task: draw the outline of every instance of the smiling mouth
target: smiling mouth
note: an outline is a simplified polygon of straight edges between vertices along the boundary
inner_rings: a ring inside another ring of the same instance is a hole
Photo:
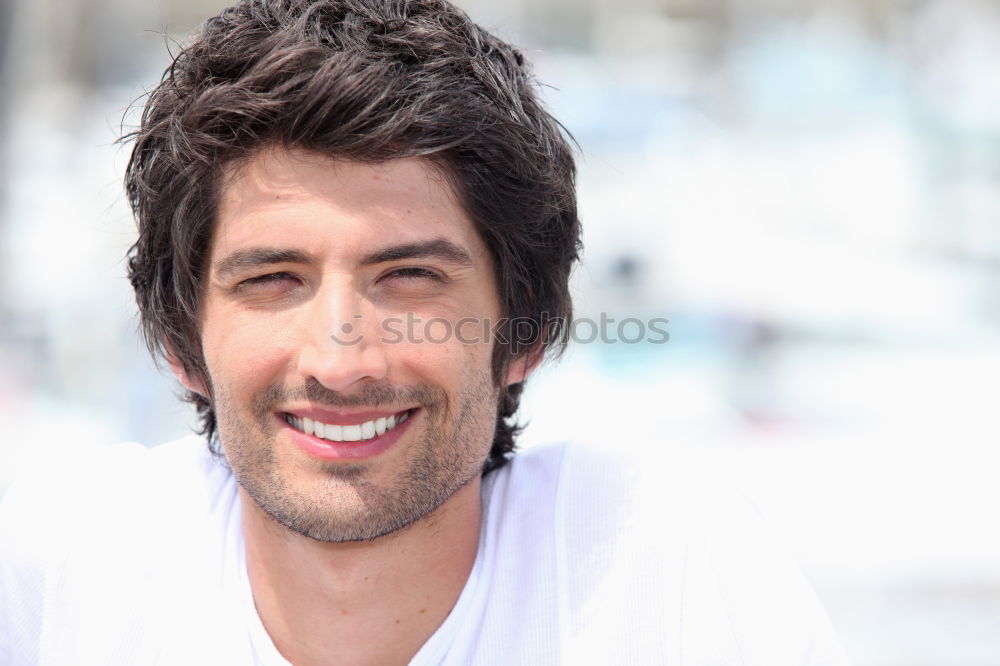
[[[334,442],[349,442],[370,440],[396,428],[408,419],[415,410],[409,409],[390,416],[351,425],[326,424],[309,418],[299,417],[286,413],[283,418],[291,427],[301,432]]]

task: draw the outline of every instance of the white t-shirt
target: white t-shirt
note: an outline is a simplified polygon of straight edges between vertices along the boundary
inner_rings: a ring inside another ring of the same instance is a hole
[[[772,540],[748,504],[705,483],[703,477],[681,467],[648,470],[577,445],[552,445],[519,453],[509,465],[486,477],[483,487],[484,522],[475,566],[452,612],[410,663],[414,666],[545,665],[828,666],[848,664],[817,600],[792,564],[771,549]],[[236,482],[224,463],[209,454],[202,439],[192,437],[151,449],[132,444],[111,447],[56,464],[14,484],[0,503],[0,664],[7,666],[286,665],[255,612],[246,571]]]

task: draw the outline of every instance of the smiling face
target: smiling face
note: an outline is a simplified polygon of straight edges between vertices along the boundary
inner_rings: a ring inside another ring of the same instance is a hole
[[[489,252],[438,172],[421,159],[398,160],[376,165],[331,160],[311,153],[266,150],[230,174],[223,185],[200,311],[202,344],[210,385],[206,387],[183,376],[189,387],[209,396],[215,407],[222,449],[240,485],[264,512],[295,532],[323,541],[339,542],[377,538],[426,517],[479,475],[493,438],[499,390],[491,378],[491,340],[443,334],[461,320],[495,320],[501,315]],[[431,328],[417,327],[417,335],[400,335],[406,321],[432,321]],[[522,379],[512,367],[508,382]]]

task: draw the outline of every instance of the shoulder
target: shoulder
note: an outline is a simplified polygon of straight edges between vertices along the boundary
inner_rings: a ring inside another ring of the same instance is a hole
[[[150,449],[133,443],[83,449],[66,454],[58,460],[33,465],[12,484],[0,501],[0,566],[21,573],[55,568],[90,554],[107,561],[123,559],[170,538],[173,533],[207,520],[223,503],[232,478],[224,464],[209,453],[203,439],[192,436]]]
[[[86,448],[62,454],[58,460],[35,461],[17,478],[0,500],[0,526],[29,526],[44,518],[48,527],[85,517],[95,522],[149,507],[155,501],[194,495],[203,500],[211,490],[227,483],[229,473],[223,462],[214,458],[201,438],[192,436],[151,448],[132,443]],[[160,491],[170,487],[172,491],[166,498]]]
[[[141,633],[149,599],[162,598],[183,587],[175,572],[207,570],[218,557],[223,527],[235,500],[234,484],[225,465],[211,455],[202,439],[192,437],[151,448],[128,444],[78,450],[53,461],[35,465],[13,483],[0,502],[0,662],[12,649],[15,663],[33,663],[40,660],[38,649],[60,650],[91,643],[99,636],[106,637],[106,650],[114,651],[128,626]],[[59,645],[41,640],[54,632],[61,636]],[[12,637],[2,632],[3,625],[20,627]]]
[[[509,467],[507,484],[520,490],[506,495],[525,498],[526,515],[544,514],[553,527],[556,568],[571,647],[581,659],[603,655],[613,661],[624,650],[635,663],[647,663],[652,657],[670,654],[680,663],[699,663],[722,656],[736,663],[766,666],[847,663],[819,602],[774,533],[752,504],[713,470],[686,457],[666,451],[654,457],[631,455],[625,442],[618,446],[571,443],[537,447],[519,454]]]
[[[660,534],[667,528],[674,535],[716,528],[725,533],[727,524],[739,522],[748,505],[716,474],[684,457],[667,452],[652,458],[636,454],[624,443],[619,447],[579,441],[543,444],[518,452],[507,467],[501,469],[497,475],[497,484],[506,486],[516,497],[534,499],[549,498],[562,519],[583,519],[592,527],[600,523],[616,534],[622,534],[638,520],[658,526]]]

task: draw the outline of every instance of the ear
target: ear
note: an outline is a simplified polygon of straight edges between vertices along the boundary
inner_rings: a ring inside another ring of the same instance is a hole
[[[505,380],[505,386],[523,382],[540,364],[544,356],[544,346],[538,345],[524,352],[512,361],[507,368]]]
[[[186,389],[198,394],[207,399],[209,394],[201,380],[187,372],[180,361],[178,359],[169,343],[165,343],[164,348],[166,359],[171,370],[174,375]]]

